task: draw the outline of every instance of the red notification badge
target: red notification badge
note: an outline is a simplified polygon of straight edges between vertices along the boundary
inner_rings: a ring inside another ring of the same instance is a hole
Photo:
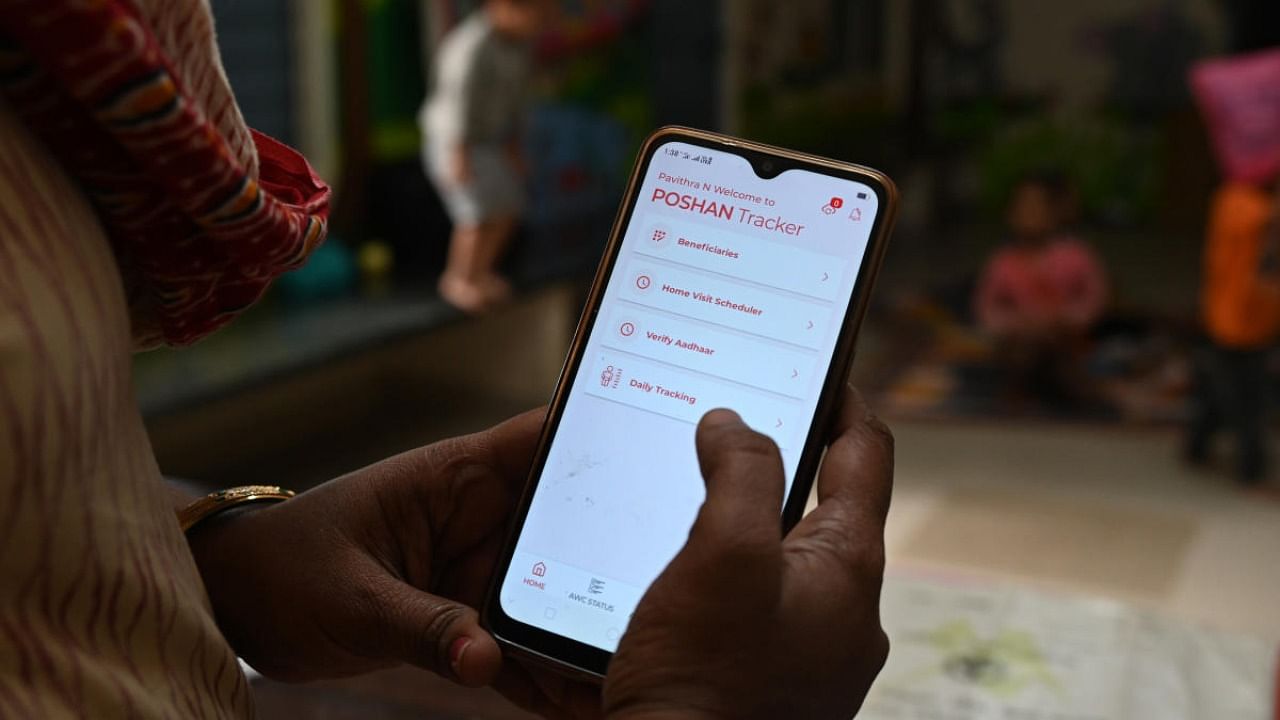
[[[836,209],[840,209],[843,205],[843,199],[839,197],[833,197],[830,202],[830,206]]]

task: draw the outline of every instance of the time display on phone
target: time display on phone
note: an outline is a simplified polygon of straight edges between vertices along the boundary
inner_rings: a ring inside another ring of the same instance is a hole
[[[713,162],[713,156],[708,153],[673,147],[667,147],[662,152],[669,157],[674,157],[679,159],[701,163],[705,165],[711,165]]]

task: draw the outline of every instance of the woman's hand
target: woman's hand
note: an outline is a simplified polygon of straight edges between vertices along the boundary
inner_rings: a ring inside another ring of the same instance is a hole
[[[482,601],[510,513],[522,487],[544,414],[535,410],[482,433],[443,441],[390,459],[325,484],[278,505],[212,518],[192,531],[190,541],[220,627],[236,651],[265,676],[292,681],[354,674],[401,663],[417,665],[470,686],[490,685],[499,675],[503,658],[493,638],[479,626],[476,609]],[[525,687],[529,703],[539,699]]]
[[[220,626],[235,650],[268,677],[293,681],[354,674],[401,663],[415,664],[471,687],[492,684],[516,703],[550,717],[593,718],[602,712],[597,689],[503,659],[494,639],[479,626],[475,609],[482,602],[510,513],[522,487],[544,414],[537,410],[484,432],[438,443],[354,472],[278,505],[216,516],[192,531],[190,541]],[[820,505],[784,539],[780,537],[782,466],[775,447],[724,410],[708,415],[696,438],[709,493],[685,547],[642,600],[605,681],[607,709],[617,717],[703,713],[731,717],[852,715],[883,662],[887,646],[878,622],[878,595],[883,559],[882,532],[892,473],[891,437],[850,395],[819,479]]]
[[[819,506],[783,538],[780,528],[784,473],[778,448],[766,437],[747,428],[732,411],[709,412],[698,427],[696,444],[708,493],[685,546],[644,596],[614,657],[604,685],[605,710],[610,718],[848,718],[854,716],[887,656],[888,642],[879,620],[879,599],[884,563],[883,530],[890,499],[893,468],[893,438],[885,426],[870,416],[857,395],[849,390],[818,479]]]

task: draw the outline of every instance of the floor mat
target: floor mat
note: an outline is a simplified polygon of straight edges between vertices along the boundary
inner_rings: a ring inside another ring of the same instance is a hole
[[[1185,343],[1158,321],[1115,321],[1103,328],[1085,350],[1079,371],[1081,388],[1088,397],[1045,399],[1012,391],[1010,376],[990,340],[943,308],[926,301],[892,309],[871,323],[877,341],[871,358],[865,352],[862,360],[875,367],[859,375],[886,416],[914,419],[1011,418],[1090,422],[1180,423],[1185,416],[1190,378],[1190,360]]]
[[[991,490],[962,489],[947,494],[907,539],[903,551],[906,558],[947,565],[974,567],[1017,576],[1064,582],[1127,597],[1160,599],[1172,591],[1198,526],[1187,517],[1121,509],[1108,505]]]
[[[1276,644],[1273,639],[1216,632],[1104,599],[1055,594],[964,578],[892,573],[886,580],[883,596],[884,624],[893,645],[889,659],[858,717],[863,720],[1155,720],[1268,720],[1275,711]]]

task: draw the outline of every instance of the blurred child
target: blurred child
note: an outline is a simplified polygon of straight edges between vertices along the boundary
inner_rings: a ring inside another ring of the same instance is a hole
[[[1195,394],[1189,428],[1187,454],[1193,462],[1206,462],[1212,435],[1225,425],[1235,434],[1238,445],[1238,474],[1243,483],[1261,482],[1267,473],[1264,440],[1268,384],[1267,357],[1280,329],[1280,184],[1273,179],[1269,187],[1230,181],[1217,192],[1213,203],[1203,262],[1202,317],[1209,344],[1197,361]]]
[[[510,295],[510,287],[495,269],[511,237],[524,205],[524,163],[521,146],[524,118],[527,110],[531,63],[530,42],[540,33],[549,11],[547,0],[486,0],[481,8],[451,31],[442,42],[437,58],[433,89],[419,117],[425,138],[424,158],[427,171],[437,188],[454,225],[445,269],[439,281],[439,292],[446,301],[467,312],[479,312]]]
[[[975,298],[975,312],[980,328],[998,342],[1002,354],[1014,373],[1014,392],[1028,391],[1064,403],[1078,403],[1093,395],[1081,376],[1081,355],[1086,334],[1099,318],[1107,302],[1108,286],[1105,270],[1090,247],[1065,229],[1074,214],[1074,196],[1067,182],[1056,174],[1028,175],[1013,190],[1007,215],[1011,241],[992,256],[981,275]]]

